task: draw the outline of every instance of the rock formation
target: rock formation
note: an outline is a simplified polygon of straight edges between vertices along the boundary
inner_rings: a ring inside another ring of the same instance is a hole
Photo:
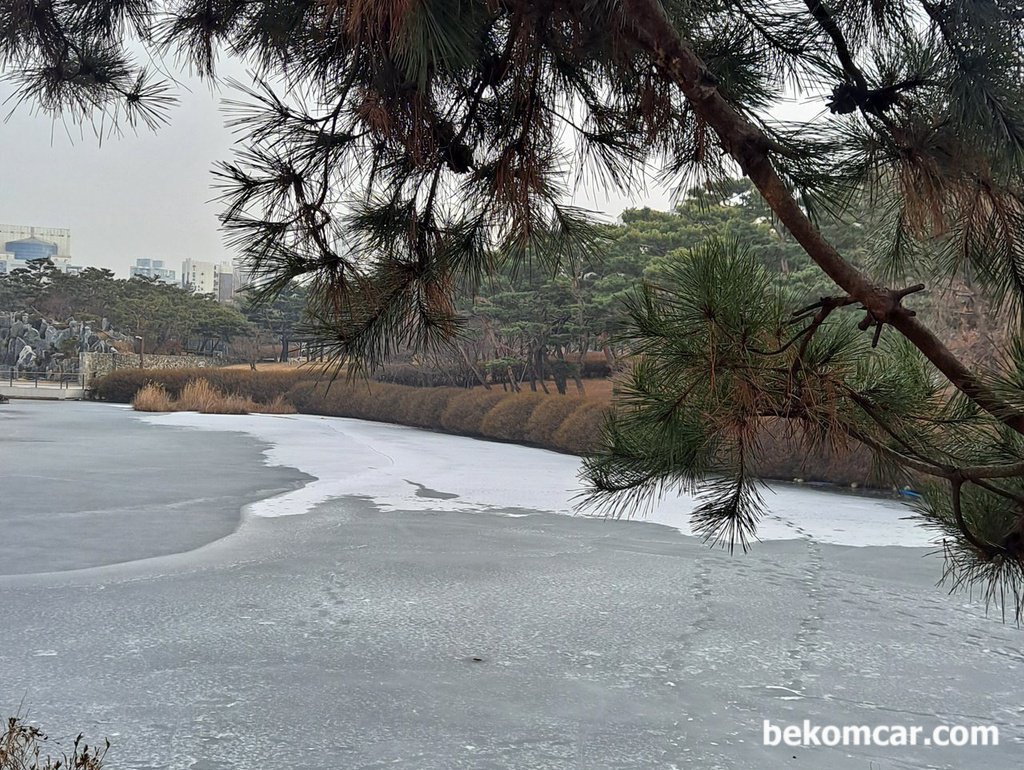
[[[115,350],[131,351],[133,342],[125,335],[110,328],[106,319],[102,319],[100,330],[94,331],[90,324],[72,318],[59,322],[24,313],[0,312],[0,370],[6,375],[11,367],[22,373],[28,372],[39,373],[50,379],[78,372],[78,354],[82,352],[107,352]]]

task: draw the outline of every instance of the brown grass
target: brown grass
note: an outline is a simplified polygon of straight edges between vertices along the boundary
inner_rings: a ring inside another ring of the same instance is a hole
[[[569,379],[567,385],[567,394],[564,396],[558,393],[553,382],[546,382],[549,393],[545,394],[539,387],[535,393],[529,390],[528,385],[523,388],[522,393],[557,399],[571,399],[610,403],[617,381],[611,377],[603,379],[583,379],[585,393],[580,395],[573,381]],[[481,386],[477,386],[473,389],[484,390]]]
[[[447,388],[411,388],[404,392],[396,410],[395,421],[400,423],[424,428],[435,429],[440,427],[441,416],[447,408],[452,399],[463,392],[461,389]]]
[[[130,370],[118,371],[106,379],[108,400],[121,400],[126,393],[140,411],[165,411],[167,406],[160,394],[171,401],[170,408],[222,413],[304,413],[382,421],[464,435],[519,442],[575,454],[589,454],[599,447],[605,418],[616,383],[612,380],[586,379],[586,397],[577,397],[572,386],[566,396],[536,392],[508,393],[495,388],[415,387],[377,382],[337,380],[327,389],[328,378],[300,374],[300,367],[290,366],[286,370],[259,372],[217,369],[156,371]],[[765,426],[755,469],[767,478],[818,480],[876,486],[880,481],[872,474],[870,459],[864,451],[839,452],[808,448],[800,440]]]
[[[194,378],[187,382],[176,399],[170,397],[166,389],[162,385],[151,383],[140,390],[132,401],[132,405],[135,410],[153,412],[192,411],[208,414],[247,414],[251,413],[274,414],[291,414],[296,412],[295,407],[282,395],[277,395],[268,403],[260,404],[245,396],[225,393],[203,378]]]
[[[470,436],[484,435],[481,430],[482,422],[488,411],[509,395],[501,391],[480,389],[466,391],[452,399],[442,414],[440,422],[443,429],[450,432]]]
[[[583,380],[585,393],[581,398],[590,401],[606,404],[611,403],[614,388],[616,384],[615,380],[610,378],[606,379],[589,379]],[[575,388],[570,382],[569,389],[570,394],[575,392]]]
[[[298,369],[253,372],[248,370],[209,367],[203,368],[157,370],[139,369],[119,369],[96,382],[95,396],[101,400],[122,403],[131,403],[136,393],[148,384],[155,382],[163,386],[172,399],[177,398],[188,383],[193,380],[204,380],[223,393],[231,393],[248,398],[259,404],[268,404],[277,396],[284,396],[296,384],[306,379],[316,379],[316,374]]]
[[[806,481],[816,481],[872,487],[887,486],[891,484],[873,464],[871,454],[867,449],[852,442],[848,445],[835,447],[814,442],[801,431],[781,420],[764,420],[757,436],[758,450],[754,463],[755,472],[769,478]]]
[[[109,741],[104,741],[103,746],[90,746],[85,743],[81,734],[71,742],[70,753],[36,727],[28,724],[19,717],[10,717],[0,731],[0,770],[101,770],[106,752],[109,748]]]
[[[366,398],[370,400],[368,414],[370,419],[386,422],[399,423],[400,406],[403,395],[403,391],[392,388],[366,389]]]
[[[204,413],[208,413],[218,400],[223,398],[223,393],[214,387],[205,379],[196,378],[188,381],[175,400],[175,406],[178,411],[192,411]]]
[[[495,389],[423,388],[375,382],[338,380],[328,386],[328,380],[294,379],[294,371],[264,372],[212,369],[185,372],[116,372],[110,388],[121,389],[133,387],[145,373],[151,380],[134,393],[133,406],[140,411],[193,411],[210,414],[285,414],[298,412],[390,422],[458,434],[527,443],[577,454],[587,453],[595,446],[603,419],[605,398],[611,394],[611,386],[597,387],[599,380],[588,381],[588,392],[594,392],[594,400],[530,392],[510,393]],[[255,392],[272,397],[259,401],[248,394]],[[292,382],[286,394],[275,391]]]
[[[526,439],[526,429],[531,416],[543,401],[543,397],[532,393],[519,393],[504,398],[487,412],[480,425],[481,432],[486,436],[509,441],[522,441]]]
[[[301,372],[313,378],[330,368],[325,364],[316,362],[292,362],[286,363],[280,362],[257,363],[257,372]],[[247,363],[225,365],[218,369],[232,371],[252,371],[252,367]]]
[[[260,404],[252,403],[250,411],[262,414],[278,415],[283,414],[293,414],[297,413],[297,409],[282,395],[278,395],[270,402],[266,404]]]
[[[566,418],[580,407],[584,402],[577,398],[563,397],[561,398],[543,398],[531,415],[524,428],[524,438],[531,443],[541,446],[553,446],[553,436]]]
[[[162,385],[155,383],[150,383],[137,392],[132,401],[133,410],[147,412],[169,412],[174,410],[173,402],[166,390]]]
[[[602,403],[584,403],[564,420],[552,436],[552,442],[555,447],[563,451],[586,454],[596,451],[600,446],[604,427],[610,408]]]

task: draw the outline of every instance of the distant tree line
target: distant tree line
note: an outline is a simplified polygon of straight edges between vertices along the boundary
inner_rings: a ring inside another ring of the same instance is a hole
[[[212,352],[231,340],[248,333],[250,323],[236,308],[220,304],[210,296],[193,294],[177,286],[142,277],[118,280],[109,269],[87,268],[78,274],[63,273],[46,260],[38,260],[0,277],[0,311],[27,312],[59,323],[72,319],[89,322],[97,331],[105,318],[109,326],[123,333],[141,337],[145,350],[153,353]]]
[[[804,249],[778,223],[748,180],[733,180],[712,188],[694,188],[669,211],[628,209],[618,222],[597,227],[602,247],[575,262],[563,262],[554,273],[536,265],[502,270],[486,278],[462,300],[460,311],[469,319],[455,351],[420,359],[436,371],[430,384],[467,384],[477,381],[537,389],[552,379],[563,393],[567,381],[574,380],[582,391],[581,377],[604,373],[618,365],[631,344],[627,335],[622,335],[625,303],[641,282],[658,286],[690,251],[711,237],[734,241],[749,251],[793,308],[814,302],[831,291],[829,279],[816,267]],[[918,301],[919,312],[938,330],[949,346],[967,359],[988,365],[1005,333],[1005,324],[982,304],[967,275],[945,292],[927,294]],[[855,265],[866,262],[875,237],[866,224],[871,218],[865,203],[844,220],[831,221],[826,225],[827,235]],[[423,384],[405,363],[385,367],[382,378],[406,384]],[[595,361],[595,352],[604,357],[604,369]],[[928,276],[910,275],[903,277],[912,282]]]
[[[561,393],[572,380],[583,391],[581,377],[606,375],[628,349],[628,339],[620,337],[625,302],[640,281],[657,285],[689,251],[711,236],[732,240],[749,249],[795,308],[827,294],[830,283],[791,236],[776,223],[766,205],[745,179],[708,189],[695,187],[670,211],[628,209],[617,222],[598,226],[602,248],[575,262],[565,262],[554,272],[535,266],[501,271],[483,279],[462,301],[461,310],[469,320],[455,349],[432,357],[417,357],[417,367],[410,371],[409,357],[380,371],[379,378],[406,384],[500,384],[516,390],[527,385],[536,390],[552,380]],[[114,328],[144,337],[145,349],[155,353],[206,352],[226,348],[233,358],[256,363],[270,358],[286,362],[298,349],[315,358],[319,349],[306,333],[308,288],[295,281],[261,302],[253,293],[241,292],[236,306],[220,304],[210,295],[198,295],[148,278],[117,279],[109,269],[89,268],[76,275],[63,274],[44,259],[0,277],[0,310],[31,311],[52,319],[107,320]],[[922,311],[956,351],[982,363],[996,348],[1002,324],[980,304],[967,279],[949,293],[924,297]],[[862,224],[870,219],[866,213],[828,224],[829,236],[854,263],[866,258],[873,237]]]

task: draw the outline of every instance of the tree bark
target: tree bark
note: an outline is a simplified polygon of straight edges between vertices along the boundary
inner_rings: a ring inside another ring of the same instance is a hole
[[[1017,432],[1024,435],[1024,416],[987,387],[956,357],[934,333],[901,305],[899,292],[879,285],[844,259],[808,218],[778,174],[770,158],[771,143],[761,130],[728,102],[720,92],[706,66],[672,24],[659,0],[622,0],[625,30],[668,78],[680,88],[699,118],[712,127],[725,149],[758,189],[771,209],[816,264],[840,287],[864,306],[877,322],[890,324],[908,339],[958,389],[999,420]]]
[[[483,386],[485,390],[489,390],[492,388],[485,378],[471,360],[461,344],[456,343],[456,347],[461,355],[465,364],[469,368],[479,384]]]

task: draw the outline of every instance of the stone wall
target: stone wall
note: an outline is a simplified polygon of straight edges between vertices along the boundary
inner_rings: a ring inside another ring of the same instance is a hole
[[[140,369],[140,356],[134,353],[120,353],[111,351],[107,353],[84,353],[80,355],[79,367],[83,377],[85,387],[91,387],[95,380],[119,369]],[[150,369],[177,369],[206,367],[215,365],[216,360],[209,357],[188,355],[159,355],[143,354],[141,364],[141,368]]]

